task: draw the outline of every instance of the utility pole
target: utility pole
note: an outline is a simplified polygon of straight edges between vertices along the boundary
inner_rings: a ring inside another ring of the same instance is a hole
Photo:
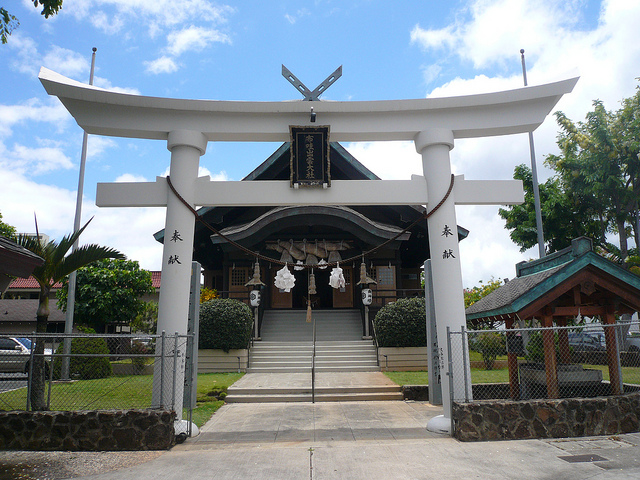
[[[538,238],[539,257],[542,258],[545,256],[545,249],[543,228],[542,221],[537,171],[533,134],[531,131],[528,133],[529,137],[531,163],[534,200],[534,205],[536,218],[537,240]],[[524,87],[528,86],[524,53],[524,49],[520,50],[524,83]]]
[[[83,137],[77,196],[74,224],[74,233],[80,230],[85,168],[87,151],[88,135],[85,130]],[[73,271],[69,276],[66,317],[65,320],[65,335],[72,334],[74,315],[76,286],[77,272]],[[70,338],[65,338],[63,349],[64,356],[62,361],[61,376],[62,380],[69,380],[69,372],[71,344]],[[93,46],[89,84],[93,85],[95,62],[97,48]],[[72,245],[72,252],[78,249],[79,239]]]

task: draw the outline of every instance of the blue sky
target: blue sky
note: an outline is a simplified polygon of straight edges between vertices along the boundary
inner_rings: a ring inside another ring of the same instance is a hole
[[[20,0],[4,6],[21,21],[19,26],[0,51],[0,209],[5,221],[23,231],[34,232],[33,213],[37,213],[40,230],[57,239],[73,228],[82,132],[56,98],[48,97],[36,76],[41,65],[82,82],[88,82],[92,46],[97,48],[95,84],[104,88],[150,96],[227,100],[280,101],[302,98],[280,74],[283,63],[311,89],[342,64],[344,74],[321,98],[327,100],[379,100],[450,96],[511,89],[523,86],[519,49],[525,48],[530,86],[577,76],[582,77],[573,93],[565,97],[557,106],[575,120],[582,120],[596,98],[603,100],[608,109],[618,109],[620,99],[633,95],[640,75],[640,44],[636,27],[640,24],[640,1],[542,0],[364,1],[239,1],[226,3],[203,0],[64,0],[62,13],[45,21],[29,0]],[[170,159],[165,142],[90,136],[82,218],[96,217],[83,236],[83,243],[96,242],[117,248],[149,269],[160,269],[161,247],[151,236],[165,225],[163,209],[100,209],[95,206],[96,183],[137,179],[150,181],[167,172]],[[495,207],[458,207],[458,223],[472,232],[460,246],[465,287],[484,279],[514,277],[514,263],[538,256],[536,248],[521,254],[511,242]],[[458,141],[451,153],[454,172],[470,179],[510,179],[516,165],[530,162],[527,134],[504,137]],[[216,179],[240,180],[280,145],[272,144],[210,143],[200,163],[202,172]],[[411,143],[348,143],[344,146],[381,178],[406,178],[423,171]],[[555,152],[556,125],[552,116],[534,134],[541,182],[551,174],[541,165],[545,155]]]

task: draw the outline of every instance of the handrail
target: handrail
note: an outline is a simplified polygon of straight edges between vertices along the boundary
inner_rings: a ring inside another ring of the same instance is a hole
[[[378,342],[377,339],[377,335],[375,327],[375,322],[371,321],[372,330],[374,343],[376,351],[376,356],[377,366],[380,367],[379,350]]]
[[[316,345],[316,328],[315,315],[312,320],[313,330],[313,347],[312,354],[311,377],[312,403],[315,403],[315,367]]]

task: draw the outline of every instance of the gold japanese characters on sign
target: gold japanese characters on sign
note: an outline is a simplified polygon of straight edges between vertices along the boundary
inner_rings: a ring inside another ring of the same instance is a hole
[[[331,182],[330,171],[329,140],[329,126],[290,126],[291,146],[291,187],[329,187]]]

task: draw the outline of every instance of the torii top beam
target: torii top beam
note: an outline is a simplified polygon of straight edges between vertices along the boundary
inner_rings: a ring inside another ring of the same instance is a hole
[[[48,94],[57,96],[86,133],[110,136],[166,140],[170,131],[189,130],[202,132],[208,141],[279,142],[289,141],[289,126],[309,123],[310,103],[317,115],[317,123],[331,125],[330,141],[373,141],[414,140],[417,133],[434,128],[451,130],[455,139],[521,133],[535,130],[563,95],[572,91],[578,77],[559,82],[501,92],[457,97],[380,101],[314,101],[256,102],[234,101],[190,100],[141,96],[109,91],[75,81],[43,67],[40,72],[39,77]]]

